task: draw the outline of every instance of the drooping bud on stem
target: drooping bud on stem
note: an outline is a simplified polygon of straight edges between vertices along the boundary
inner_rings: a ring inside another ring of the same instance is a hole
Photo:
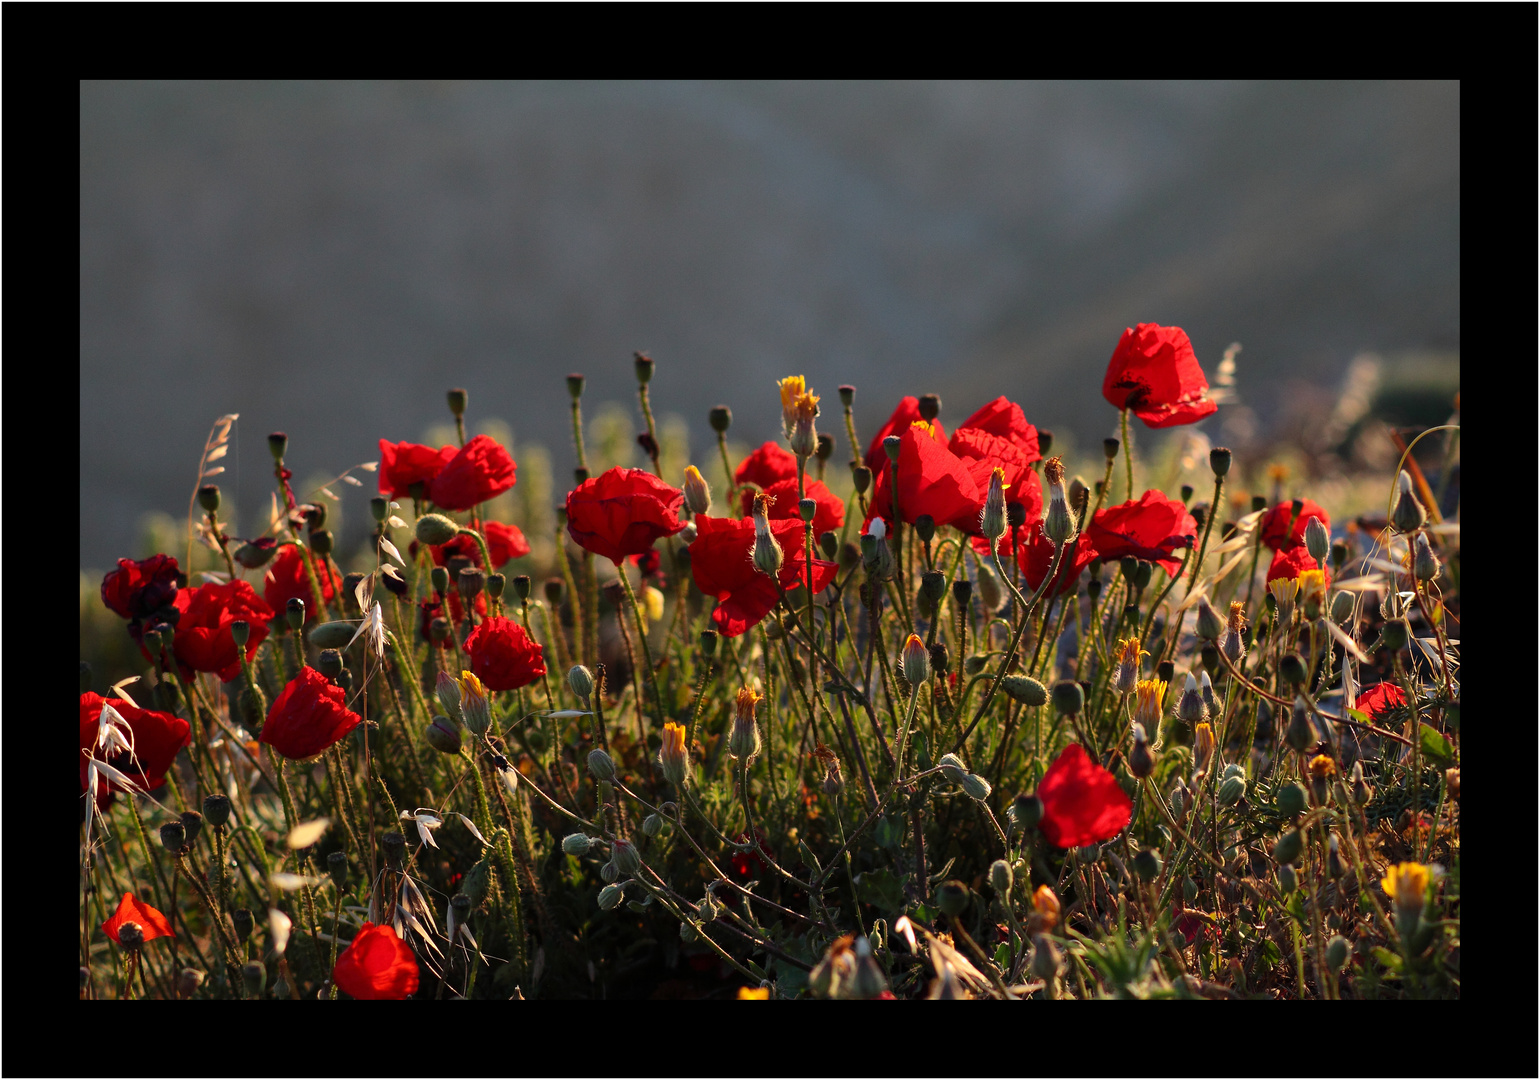
[[[1398,533],[1409,534],[1422,527],[1426,520],[1427,512],[1414,493],[1412,479],[1406,471],[1402,470],[1398,476],[1399,493],[1391,517],[1391,525]]]

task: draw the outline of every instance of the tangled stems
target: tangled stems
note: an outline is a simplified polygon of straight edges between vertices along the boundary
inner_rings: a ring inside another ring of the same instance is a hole
[[[651,690],[656,714],[656,722],[661,725],[666,717],[655,675],[647,635],[646,623],[638,601],[622,564],[618,575],[633,615],[638,631],[643,657],[643,666],[648,684]]]

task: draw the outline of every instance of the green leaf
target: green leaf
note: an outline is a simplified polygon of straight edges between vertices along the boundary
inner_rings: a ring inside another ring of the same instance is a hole
[[[1400,971],[1402,966],[1402,957],[1396,953],[1382,947],[1377,946],[1372,948],[1371,953],[1376,960],[1385,968],[1390,971]]]
[[[874,827],[874,836],[879,846],[896,850],[902,841],[903,835],[902,822],[896,823],[888,817],[881,817]]]
[[[1427,724],[1419,724],[1421,750],[1424,755],[1442,765],[1447,765],[1453,763],[1453,754],[1452,745],[1448,739]]]
[[[1303,894],[1299,891],[1295,891],[1290,896],[1286,905],[1286,909],[1293,918],[1303,925],[1306,923],[1306,915],[1303,907],[1302,898]]]
[[[1357,722],[1367,725],[1372,725],[1372,718],[1366,714],[1358,710],[1350,708],[1347,711],[1350,717]]]
[[[997,948],[994,958],[997,966],[1004,971],[1008,971],[1011,954],[1011,950],[1009,942],[1002,942]]]
[[[902,885],[907,878],[903,875],[896,875],[889,869],[883,868],[878,870],[868,871],[855,877],[858,898],[884,912],[902,913],[907,905]]]

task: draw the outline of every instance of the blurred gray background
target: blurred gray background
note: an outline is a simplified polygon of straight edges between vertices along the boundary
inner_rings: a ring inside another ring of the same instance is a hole
[[[1241,341],[1236,404],[1205,424],[1214,440],[1251,441],[1330,403],[1359,352],[1459,361],[1459,87],[1454,83],[959,84],[955,83],[81,84],[80,501],[82,566],[104,567],[135,551],[138,520],[148,510],[184,516],[204,438],[217,415],[241,413],[223,485],[248,522],[266,508],[272,474],[264,434],[286,429],[297,477],[326,476],[376,456],[378,438],[417,440],[446,419],[445,388],[468,387],[472,415],[506,420],[518,443],[549,447],[559,499],[573,466],[565,373],[587,373],[589,410],[608,398],[634,408],[633,349],[656,358],[655,409],[685,417],[698,461],[711,444],[705,411],[720,401],[734,406],[734,438],[753,445],[779,433],[775,378],[801,372],[832,406],[822,429],[838,429],[836,385],[855,383],[861,435],[868,438],[902,393],[940,392],[949,426],[1000,392],[1022,403],[1030,420],[1082,445],[1115,431],[1116,413],[1099,398],[1102,373],[1123,328],[1144,321],[1185,327],[1211,380],[1226,345]]]

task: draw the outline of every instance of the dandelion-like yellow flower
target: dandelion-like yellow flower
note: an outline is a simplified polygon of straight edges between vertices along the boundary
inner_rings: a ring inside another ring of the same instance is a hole
[[[1297,579],[1278,578],[1268,582],[1268,589],[1276,601],[1279,621],[1286,623],[1292,615],[1294,600],[1299,588],[1299,584]]]
[[[1245,603],[1238,601],[1232,601],[1229,608],[1228,627],[1231,633],[1238,635],[1244,633],[1247,626],[1247,621],[1245,613]]]
[[[1268,467],[1267,471],[1267,475],[1273,480],[1280,483],[1288,477],[1288,469],[1284,466],[1279,464],[1275,464]]]
[[[1312,779],[1324,781],[1337,772],[1335,763],[1329,755],[1321,754],[1311,759],[1308,766]]]
[[[784,419],[788,432],[793,424],[795,417],[795,410],[797,399],[806,393],[805,376],[798,375],[784,378],[778,382]]]
[[[1032,903],[1044,930],[1051,929],[1058,923],[1060,914],[1060,903],[1052,888],[1045,884],[1039,886],[1033,894]]]
[[[1131,693],[1136,688],[1141,656],[1149,654],[1139,649],[1139,641],[1137,637],[1118,640],[1115,652],[1118,657],[1118,667],[1115,679],[1115,689],[1120,693]]]
[[[683,488],[687,503],[694,514],[708,514],[711,508],[711,491],[708,483],[696,467],[688,464],[685,469]]]
[[[1149,731],[1158,731],[1161,718],[1161,710],[1168,683],[1159,679],[1139,680],[1135,686],[1134,691],[1136,696],[1135,719]]]
[[[1324,571],[1317,569],[1304,571],[1296,580],[1301,601],[1307,603],[1313,599],[1317,602],[1324,602],[1326,586]]]
[[[662,736],[662,745],[659,752],[659,763],[665,778],[677,787],[683,784],[688,772],[689,762],[685,744],[685,728],[681,725],[670,722],[665,724]]]
[[[1431,867],[1422,864],[1406,862],[1388,868],[1381,884],[1386,894],[1390,896],[1398,909],[1410,911],[1421,908],[1431,876]]]
[[[763,695],[751,687],[741,687],[736,695],[734,720],[729,739],[729,751],[732,756],[743,761],[749,761],[758,754],[761,745],[755,718],[756,705],[763,700]]]
[[[1211,725],[1206,722],[1200,722],[1195,726],[1194,747],[1194,756],[1196,765],[1200,769],[1205,768],[1216,746],[1216,742]]]
[[[489,692],[474,673],[468,670],[464,670],[459,681],[461,713],[467,727],[475,734],[480,735],[489,729],[491,721],[491,705]]]
[[[742,987],[738,989],[737,1000],[769,1000],[770,996],[770,991],[768,987],[754,988],[746,987]]]

